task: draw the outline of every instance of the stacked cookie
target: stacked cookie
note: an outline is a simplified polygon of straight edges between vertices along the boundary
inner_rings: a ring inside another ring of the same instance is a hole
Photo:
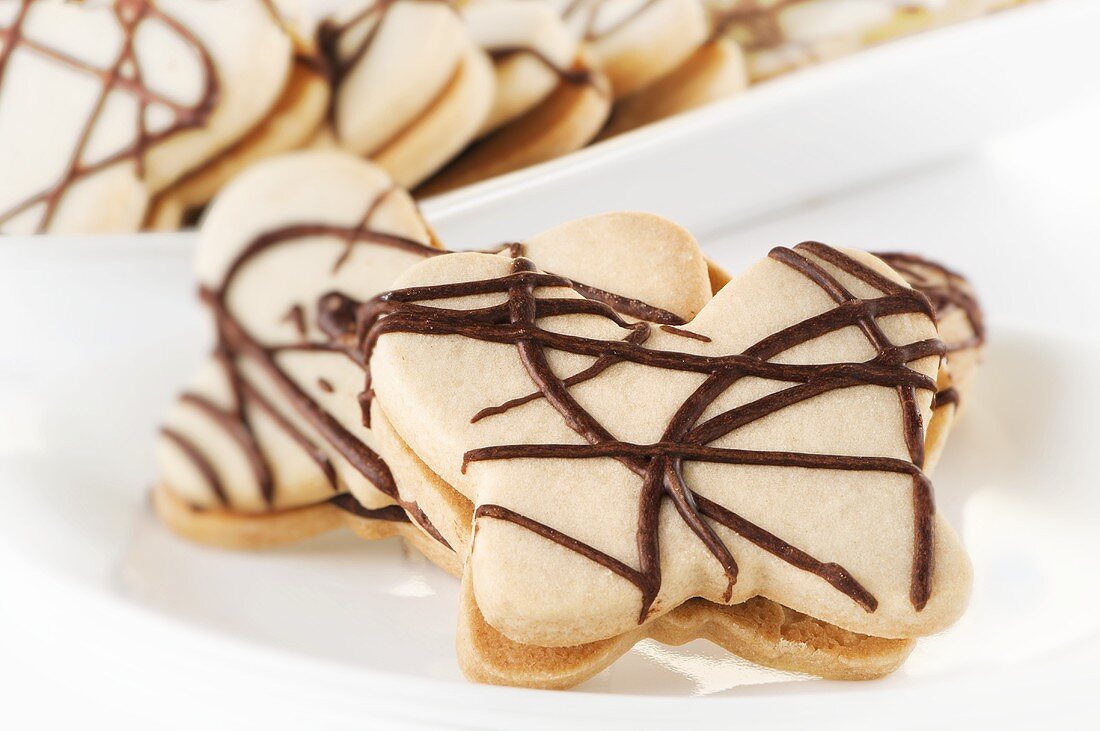
[[[884,41],[975,17],[1021,3],[1026,0],[704,0],[711,14],[714,32],[737,43],[745,51],[750,79],[754,82],[774,77],[802,67],[843,56]]]
[[[329,72],[332,92],[331,113],[313,144],[343,147],[384,167],[403,187],[417,188],[420,195],[435,194],[566,154],[595,140],[735,93],[745,87],[745,71],[739,49],[727,39],[711,39],[707,17],[699,0],[608,0],[563,4],[525,0],[470,0],[456,6],[437,0],[354,0],[320,24],[317,35],[322,64]]]
[[[756,663],[835,678],[872,678],[895,670],[918,638],[949,626],[966,607],[969,563],[951,527],[935,512],[930,476],[971,382],[984,337],[980,310],[966,280],[935,263],[905,254],[874,255],[812,243],[776,250],[733,280],[707,261],[689,232],[649,214],[609,214],[567,223],[533,238],[483,253],[446,253],[407,196],[382,170],[338,151],[313,151],[262,162],[225,188],[204,222],[196,264],[217,339],[210,359],[168,416],[157,448],[161,474],[153,503],[168,526],[191,539],[224,546],[263,548],[347,525],[366,539],[399,535],[462,582],[457,644],[460,666],[474,680],[537,687],[569,687],[595,674],[645,636],[676,645],[702,636]]]
[[[740,92],[750,80],[759,80],[895,36],[995,9],[1015,0],[616,0],[350,0],[329,17],[308,23],[292,0],[10,0],[0,6],[0,138],[0,233],[85,233],[177,228],[193,221],[226,180],[260,159],[302,147],[338,147],[376,162],[400,185],[428,196],[560,156],[590,143]]]

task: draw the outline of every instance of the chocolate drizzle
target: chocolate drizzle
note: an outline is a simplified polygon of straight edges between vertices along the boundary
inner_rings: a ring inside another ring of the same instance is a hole
[[[333,89],[333,97],[335,97],[350,70],[367,55],[380,29],[386,13],[398,0],[376,0],[342,23],[328,18],[319,24],[316,33],[316,40],[321,62]],[[358,24],[368,22],[374,19],[374,24],[361,40],[345,58],[341,52],[340,45],[345,35]],[[330,116],[335,111],[330,106]]]
[[[534,59],[558,77],[560,82],[580,86],[589,85],[599,89],[603,88],[596,82],[596,78],[591,69],[581,65],[579,60],[572,66],[567,68],[559,65],[539,50],[530,46],[503,46],[484,49],[495,63],[502,63],[512,58],[524,56]]]
[[[613,23],[597,31],[600,10],[604,0],[572,0],[561,12],[562,18],[570,22],[577,18],[583,19],[580,25],[583,39],[590,42],[598,42],[625,27],[662,0],[644,0],[636,8]]]
[[[302,339],[293,345],[264,346],[232,315],[227,297],[237,277],[252,259],[278,246],[292,245],[307,237],[331,237],[344,242],[348,248],[339,256],[337,267],[346,259],[351,248],[358,245],[384,246],[427,257],[443,252],[416,241],[370,229],[370,218],[394,188],[383,191],[367,208],[367,212],[355,226],[343,227],[319,223],[286,226],[258,236],[230,263],[219,287],[201,289],[201,298],[213,313],[217,340],[213,356],[227,379],[232,403],[226,408],[197,393],[184,393],[179,400],[203,412],[243,450],[268,510],[274,509],[276,494],[271,461],[257,437],[253,420],[254,409],[261,410],[312,459],[333,491],[342,493],[329,501],[360,516],[397,520],[396,513],[407,514],[443,545],[449,545],[414,502],[402,500],[390,471],[382,459],[315,402],[276,362],[279,352],[298,351],[338,352],[362,366],[358,351],[338,336],[327,342],[308,342],[304,313],[299,305],[291,308],[289,319]],[[343,495],[333,463],[313,439],[297,427],[266,398],[240,368],[241,362],[246,360],[261,371],[291,407],[326,443],[395,505],[377,510],[353,508],[354,498]],[[161,433],[178,447],[204,477],[222,508],[233,509],[232,502],[209,460],[193,443],[167,427]],[[327,336],[340,314],[325,306],[332,296],[321,297],[318,325]],[[318,385],[325,392],[333,387],[325,382]]]
[[[381,520],[395,522],[410,522],[410,518],[404,509],[397,505],[392,505],[374,509],[366,508],[349,493],[340,493],[316,505],[331,505],[345,512],[360,518],[374,520]],[[200,513],[206,512],[207,508],[191,505],[190,510]],[[264,515],[277,513],[280,511],[266,511]],[[205,459],[199,452],[197,459]],[[166,430],[162,430],[162,434],[167,435]]]
[[[985,342],[986,332],[982,310],[967,280],[959,274],[937,263],[914,254],[892,252],[875,254],[894,269],[913,287],[926,295],[934,307],[939,321],[955,310],[963,311],[973,335],[960,341],[946,342],[946,351],[950,353],[982,346]]]
[[[17,50],[34,53],[78,74],[94,77],[100,84],[100,90],[79,132],[60,178],[49,186],[32,194],[0,214],[0,226],[39,205],[45,207],[36,227],[37,234],[47,231],[65,195],[73,185],[116,164],[131,160],[139,179],[145,175],[145,155],[149,148],[185,131],[204,127],[219,100],[219,84],[213,60],[199,39],[181,23],[160,10],[150,0],[115,0],[112,9],[122,35],[121,46],[113,61],[105,68],[99,68],[67,53],[29,38],[24,33],[24,26],[37,0],[20,0],[21,5],[9,27],[0,27],[0,89],[12,57]],[[162,25],[178,36],[194,53],[202,72],[202,91],[194,104],[182,104],[172,100],[146,86],[134,44],[137,33],[146,22]],[[132,143],[96,162],[86,162],[84,156],[110,97],[118,92],[128,95],[137,101],[136,135]],[[168,109],[174,120],[164,128],[155,132],[149,129],[147,117],[151,105]]]
[[[366,363],[380,337],[397,332],[427,335],[457,335],[479,341],[514,345],[536,390],[528,396],[479,411],[472,420],[479,421],[536,399],[545,399],[588,444],[505,444],[473,449],[464,455],[463,464],[504,459],[573,459],[614,458],[635,474],[642,483],[637,525],[638,569],[553,528],[498,504],[480,504],[475,518],[507,521],[533,532],[595,562],[635,584],[641,595],[640,623],[649,616],[661,588],[659,525],[662,504],[666,498],[724,571],[728,584],[724,599],[729,600],[738,574],[738,563],[713,526],[720,525],[793,566],[816,575],[868,612],[876,610],[878,601],[845,567],[818,559],[691,489],[682,470],[686,461],[818,470],[864,471],[896,474],[911,479],[914,538],[909,597],[918,612],[927,604],[932,588],[934,511],[931,484],[922,471],[924,430],[916,392],[936,392],[935,381],[907,366],[923,358],[944,356],[944,344],[935,338],[898,346],[889,341],[876,318],[910,313],[935,318],[929,298],[826,246],[808,241],[793,249],[775,248],[769,256],[810,280],[836,303],[834,308],[774,333],[738,354],[705,355],[644,347],[652,325],[644,321],[626,323],[614,306],[603,301],[535,295],[535,289],[573,286],[565,279],[536,271],[518,247],[512,247],[513,273],[495,279],[416,287],[388,292],[359,307],[359,338]],[[889,388],[897,395],[909,459],[720,448],[711,443],[750,423],[822,394],[869,384]],[[651,445],[619,441],[574,398],[568,387],[595,376],[621,360],[659,369],[705,374],[704,381],[673,414],[660,441]],[[866,362],[804,365],[772,362],[774,358],[812,339],[852,326],[858,327],[877,354]],[[541,329],[538,319],[563,314],[602,316],[628,332],[622,340],[601,340]],[[703,413],[716,399],[746,375],[790,384],[781,390],[700,421]],[[547,348],[597,358],[589,368],[562,380],[547,363]],[[468,310],[433,306],[420,303],[492,293],[507,294],[505,303]],[[858,299],[827,270],[826,263],[883,293],[871,299]]]
[[[343,493],[329,499],[327,502],[344,511],[361,518],[376,520],[384,520],[396,522],[410,522],[409,516],[401,506],[397,505],[386,506],[382,508],[370,509],[365,507],[349,493]]]
[[[367,57],[380,33],[389,11],[400,2],[436,3],[451,7],[447,0],[375,0],[360,11],[344,21],[338,22],[329,18],[319,24],[316,34],[316,42],[320,58],[320,66],[329,80],[332,89],[328,112],[329,123],[336,137],[340,137],[337,110],[341,89],[347,77],[355,67]],[[370,27],[347,54],[343,51],[342,45],[346,37],[356,28],[371,22]],[[375,149],[363,153],[370,158],[405,133],[419,118],[415,117]],[[455,76],[461,70],[456,69]],[[441,93],[445,93],[448,84]]]

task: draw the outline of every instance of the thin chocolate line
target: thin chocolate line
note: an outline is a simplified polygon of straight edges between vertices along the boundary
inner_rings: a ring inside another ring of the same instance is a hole
[[[305,320],[304,309],[301,304],[293,304],[281,321],[290,323],[296,330],[301,338],[305,338],[307,334],[307,328]]]
[[[584,40],[591,42],[597,42],[624,28],[661,0],[646,0],[632,11],[611,25],[597,32],[595,28],[601,6],[604,0],[574,0],[564,8],[561,14],[563,18],[569,21],[578,16],[584,15],[584,21],[582,25],[582,36]]]
[[[838,564],[821,562],[771,533],[699,494],[695,494],[695,499],[702,514],[728,528],[763,549],[777,555],[785,561],[801,569],[818,575],[839,591],[850,597],[865,610],[872,613],[877,610],[878,600],[858,582],[848,571]]]
[[[637,583],[643,580],[641,573],[622,562],[609,556],[586,544],[551,527],[499,505],[484,504],[477,507],[474,519],[482,517],[506,520],[542,536],[598,563],[633,583]]]
[[[670,325],[661,325],[660,328],[663,331],[668,333],[685,337],[706,343],[713,342],[710,337],[687,330],[682,328],[678,328]]]
[[[342,493],[331,498],[327,502],[342,510],[358,517],[375,520],[383,520],[395,522],[411,522],[404,509],[397,505],[392,505],[376,509],[365,508],[351,493]]]
[[[908,461],[884,457],[856,457],[845,455],[723,448],[677,442],[660,442],[653,444],[635,444],[609,439],[586,445],[568,444],[526,444],[502,445],[469,450],[464,454],[463,468],[474,462],[516,459],[554,459],[633,458],[637,460],[650,460],[660,458],[675,458],[714,463],[753,466],[767,466],[820,470],[891,472],[908,476],[920,475],[920,470]]]
[[[530,46],[511,45],[484,49],[494,62],[502,63],[512,58],[524,56],[534,59],[558,77],[559,81],[563,83],[580,86],[597,86],[591,69],[577,65],[567,68],[559,65],[539,50]]]
[[[160,434],[178,447],[181,451],[193,464],[218,500],[223,505],[228,505],[229,500],[216,470],[199,449],[187,437],[175,430],[168,427],[161,427]]]

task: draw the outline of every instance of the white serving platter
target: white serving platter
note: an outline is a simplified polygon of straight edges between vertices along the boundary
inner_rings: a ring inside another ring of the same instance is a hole
[[[476,686],[463,681],[453,661],[454,581],[387,542],[368,544],[339,533],[268,553],[224,553],[177,540],[153,520],[144,495],[154,475],[150,454],[154,428],[171,396],[203,354],[205,333],[189,270],[193,235],[13,241],[0,247],[0,311],[5,343],[0,368],[0,612],[18,666],[0,665],[4,688],[27,696],[64,697],[66,703],[34,712],[113,719],[112,727],[335,728],[448,726],[485,728],[646,727],[699,723],[776,728],[927,727],[949,718],[1026,728],[1041,718],[1060,728],[1081,726],[1095,711],[1100,622],[1097,614],[1100,496],[1093,444],[1100,389],[1094,370],[1100,351],[1094,323],[1097,290],[1089,285],[1097,257],[1081,251],[1080,242],[1100,233],[1100,218],[1087,206],[1087,180],[1050,170],[1033,181],[1012,182],[1023,169],[981,157],[748,228],[732,227],[703,242],[709,254],[735,269],[771,247],[815,235],[830,242],[877,247],[884,241],[946,259],[973,273],[991,315],[992,344],[970,410],[953,436],[936,478],[938,504],[959,529],[975,563],[976,587],[969,612],[949,633],[923,641],[902,671],[880,682],[847,684],[814,680],[747,666],[701,642],[673,649],[648,642],[577,691],[556,693]]]
[[[938,503],[959,530],[975,562],[975,592],[969,613],[947,634],[924,641],[900,673],[877,683],[830,683],[750,667],[699,641],[678,649],[647,643],[577,691],[554,693],[470,685],[453,663],[454,581],[389,542],[366,544],[341,533],[264,554],[223,553],[173,538],[153,520],[144,495],[154,476],[151,453],[154,428],[172,396],[204,354],[206,333],[190,270],[194,234],[0,240],[0,727],[11,709],[31,708],[32,719],[98,720],[111,728],[557,728],[638,728],[707,724],[706,728],[927,728],[945,723],[1029,729],[1041,721],[1058,728],[1082,727],[1096,717],[1100,623],[1096,557],[1100,555],[1100,472],[1095,459],[1095,414],[1100,412],[1094,246],[1100,235],[1094,176],[1100,149],[1065,149],[1092,141],[1089,130],[1079,130],[1062,146],[1046,142],[1006,156],[969,159],[750,224],[737,196],[696,179],[642,180],[634,159],[665,144],[656,138],[575,169],[567,160],[520,173],[528,183],[463,192],[427,204],[432,224],[455,246],[514,239],[566,218],[616,207],[663,211],[699,234],[707,253],[734,271],[776,245],[813,237],[836,244],[923,251],[972,274],[990,314],[992,341],[971,409],[952,438],[936,479]],[[1078,29],[1100,3],[1063,0],[974,23],[975,34],[1024,17],[1033,29],[1049,23],[1083,44],[1099,25]],[[745,119],[784,119],[795,94],[779,83],[759,92],[776,97]],[[699,125],[699,132],[670,134],[688,155],[691,135],[715,134],[703,111],[666,125]],[[949,29],[871,52],[885,58],[954,32]],[[856,74],[854,60],[805,72],[806,77]],[[1082,162],[1071,177],[1066,161],[1046,163],[1051,151]]]
[[[1090,96],[1100,96],[1100,43],[1096,43],[1100,3],[1093,0],[1042,0],[1033,4],[894,41],[752,87],[742,95],[630,132],[549,162],[475,184],[428,201],[427,210],[443,221],[445,239],[467,245],[540,231],[560,220],[605,210],[637,209],[661,213],[703,232],[959,153],[987,138],[1027,124]],[[495,210],[491,220],[479,213],[491,201]],[[669,196],[671,189],[694,191],[695,196]]]

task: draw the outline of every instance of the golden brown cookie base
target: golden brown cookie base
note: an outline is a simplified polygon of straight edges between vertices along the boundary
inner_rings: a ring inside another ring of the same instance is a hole
[[[157,195],[147,214],[144,228],[152,230],[174,230],[180,227],[194,211],[207,204],[221,188],[238,172],[260,159],[301,147],[311,138],[323,121],[329,98],[328,83],[314,66],[303,59],[296,59],[282,96],[268,115],[243,138]]]
[[[491,63],[486,55],[478,49],[471,47],[457,68],[454,76],[436,99],[396,135],[366,157],[387,170],[398,185],[408,189],[415,187],[438,170],[461,151],[475,135],[488,112],[492,97],[494,77]]]
[[[691,600],[634,632],[596,642],[570,647],[542,647],[514,642],[486,622],[473,596],[470,577],[464,577],[457,640],[460,667],[471,680],[493,684],[558,689],[575,686],[605,669],[640,640],[648,637],[669,645],[680,645],[699,638],[710,640],[735,655],[767,667],[833,679],[868,679],[880,677],[894,671],[911,652],[915,641],[877,638],[855,633],[804,615],[760,596],[736,606],[725,606],[699,599]],[[413,479],[427,483],[416,491],[421,503],[457,549],[456,557],[465,558],[469,550],[471,503],[429,469],[401,439],[375,401],[372,405],[372,425],[387,453],[401,455],[390,463],[399,484]],[[928,432],[946,435],[952,409],[938,409]],[[452,522],[457,530],[445,530]]]
[[[593,139],[605,122],[610,111],[610,98],[605,79],[596,74],[590,83],[579,84],[562,80],[547,99],[530,111],[476,143],[439,173],[416,190],[417,197],[436,195],[466,185],[552,159],[581,148]]]
[[[668,645],[679,645],[705,637],[735,655],[767,667],[840,680],[862,680],[882,677],[896,670],[912,651],[915,641],[869,637],[826,624],[761,597],[733,606],[722,606],[698,599],[685,603],[668,614],[628,634],[579,646],[549,648],[518,644],[488,625],[476,604],[470,579],[464,578],[457,643],[459,664],[467,678],[482,683],[563,690],[582,683],[606,668],[639,641],[648,637]]]
[[[723,606],[697,599],[685,603],[656,623],[651,636],[664,644],[680,645],[699,637],[703,637],[743,658],[767,667],[837,680],[864,680],[882,677],[896,670],[912,651],[916,640],[878,638],[849,631],[813,618],[761,597],[757,597],[739,605]]]
[[[460,562],[455,553],[409,522],[367,518],[356,515],[327,502],[298,508],[253,514],[238,513],[222,509],[197,509],[180,498],[162,483],[151,491],[151,501],[158,518],[177,535],[198,543],[228,549],[256,550],[293,543],[343,527],[368,541],[398,536],[442,569],[456,576],[461,573]]]
[[[717,38],[704,45],[675,70],[652,85],[631,96],[617,102],[608,124],[601,132],[598,139],[606,139],[673,115],[678,114],[739,93],[747,87],[747,75],[743,54],[736,44],[725,38]]]

